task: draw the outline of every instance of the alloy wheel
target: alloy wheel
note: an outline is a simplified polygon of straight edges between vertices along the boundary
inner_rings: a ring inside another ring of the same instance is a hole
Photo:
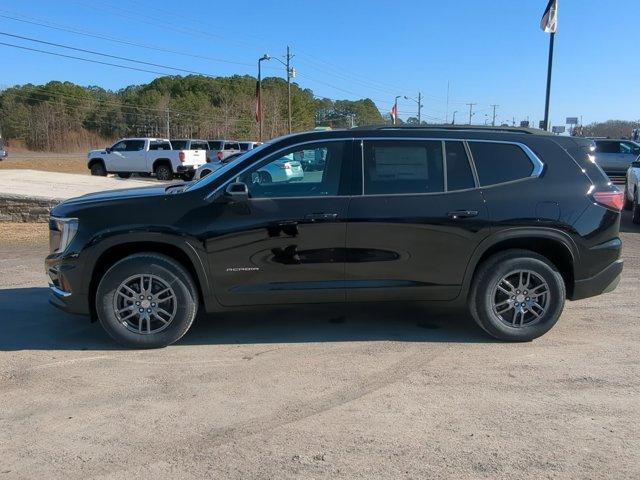
[[[147,335],[160,332],[169,326],[176,314],[177,308],[177,299],[174,291],[171,286],[158,276],[145,274],[138,274],[128,278],[121,283],[116,290],[113,307],[119,322],[129,330],[134,333]]]
[[[503,276],[497,283],[494,289],[492,299],[492,309],[495,315],[505,324],[511,327],[519,328],[535,324],[543,317],[547,310],[550,302],[550,289],[546,281],[538,274],[530,270],[515,270]]]

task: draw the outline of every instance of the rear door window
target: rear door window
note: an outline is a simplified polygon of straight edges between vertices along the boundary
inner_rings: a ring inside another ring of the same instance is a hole
[[[236,142],[225,142],[225,146],[224,149],[227,150],[240,150],[240,147],[238,143]]]
[[[125,151],[139,151],[144,150],[145,145],[145,141],[143,140],[127,140],[126,142]]]
[[[447,182],[447,191],[453,191],[475,188],[475,181],[466,151],[463,142],[459,141],[445,141],[446,160]]]
[[[485,186],[503,183],[530,177],[533,172],[534,165],[532,161],[527,155],[522,148],[514,144],[491,142],[482,142],[470,141],[469,145],[479,178],[480,185]]]
[[[596,151],[599,153],[613,153],[615,154],[620,153],[620,142],[614,141],[596,141]]]
[[[392,141],[365,141],[364,148],[364,195],[404,194],[415,194],[444,192],[444,181],[442,151],[442,141],[415,141],[396,140]]]

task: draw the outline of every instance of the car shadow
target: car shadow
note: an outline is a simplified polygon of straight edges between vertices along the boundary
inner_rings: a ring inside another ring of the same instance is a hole
[[[640,225],[632,223],[632,211],[623,211],[621,220],[620,231],[624,233],[640,233]]]
[[[477,343],[494,342],[473,321],[469,314],[463,311],[429,307],[419,305],[373,304],[367,305],[342,305],[294,306],[234,311],[210,316],[200,315],[189,332],[175,345],[257,344],[288,343],[373,341]],[[110,339],[98,323],[91,323],[88,317],[67,314],[49,305],[47,288],[0,289],[0,351],[33,350],[119,350],[123,349]]]

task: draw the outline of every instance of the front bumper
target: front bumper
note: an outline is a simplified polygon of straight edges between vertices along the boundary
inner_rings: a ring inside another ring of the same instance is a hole
[[[45,260],[45,269],[50,279],[49,288],[49,302],[56,307],[61,309],[69,313],[87,315],[90,313],[90,309],[88,297],[82,290],[81,286],[82,284],[79,270],[76,266],[75,261],[51,255]]]
[[[590,278],[581,280],[576,280],[574,285],[573,294],[570,299],[573,300],[578,300],[595,296],[613,291],[618,286],[623,268],[623,259],[618,259],[610,264],[599,273]]]

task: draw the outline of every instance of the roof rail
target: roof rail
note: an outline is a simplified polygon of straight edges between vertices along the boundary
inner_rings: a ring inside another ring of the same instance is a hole
[[[465,125],[457,125],[444,124],[440,125],[398,125],[394,126],[390,125],[375,125],[354,127],[350,130],[428,130],[483,131],[490,131],[510,133],[532,134],[543,135],[554,135],[551,133],[540,129],[519,127],[499,126]]]

